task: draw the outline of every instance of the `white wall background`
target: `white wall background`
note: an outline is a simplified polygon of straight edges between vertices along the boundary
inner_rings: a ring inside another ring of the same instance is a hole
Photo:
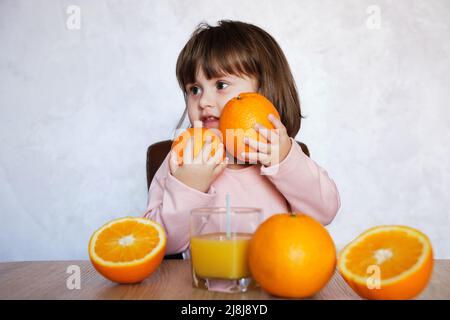
[[[314,160],[326,169],[339,187],[343,205],[334,222],[328,228],[339,248],[370,227],[382,224],[404,224],[421,229],[430,237],[438,258],[450,258],[449,214],[450,206],[450,110],[450,61],[449,26],[450,2],[446,0],[418,1],[330,1],[210,1],[156,1],[0,0],[0,261],[55,259],[87,259],[87,244],[91,233],[109,219],[129,215],[138,216],[145,210],[147,199],[145,165],[146,148],[152,143],[169,138],[184,107],[182,95],[177,86],[174,69],[177,55],[196,25],[203,20],[213,23],[221,19],[238,19],[261,26],[276,38],[287,55],[299,88],[305,119],[297,139],[308,144]],[[81,29],[69,30],[66,25],[68,5],[77,5],[81,10]],[[366,23],[371,14],[366,11],[371,4],[379,7],[381,20],[380,29],[370,29]]]

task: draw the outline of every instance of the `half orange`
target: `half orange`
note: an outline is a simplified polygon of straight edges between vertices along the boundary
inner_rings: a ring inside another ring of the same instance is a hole
[[[366,231],[346,246],[339,255],[338,262],[338,269],[345,280],[361,297],[369,299],[381,299],[385,300],[396,299],[410,299],[418,295],[426,286],[431,276],[433,265],[433,250],[428,237],[418,230],[404,226],[379,226]]]
[[[146,218],[128,217],[112,220],[93,233],[90,239],[89,246],[89,254],[91,262],[97,271],[109,280],[120,283],[135,283],[140,282],[146,278],[158,268],[164,256],[166,244],[166,236],[163,228],[157,223]]]

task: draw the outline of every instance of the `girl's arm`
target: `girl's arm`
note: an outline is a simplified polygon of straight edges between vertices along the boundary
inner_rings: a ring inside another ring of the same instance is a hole
[[[167,241],[166,254],[178,253],[187,249],[189,245],[189,218],[191,210],[198,207],[210,206],[215,196],[215,192],[212,186],[207,193],[203,193],[184,184],[175,178],[170,172],[168,163],[170,152],[156,173],[149,188],[147,212],[143,216],[161,224],[166,231]]]
[[[298,144],[294,139],[290,138],[292,143],[290,151],[284,160],[278,164],[267,167],[261,165],[261,174],[267,175],[268,178],[284,196],[290,205],[292,211],[299,211],[309,215],[316,219],[324,225],[331,223],[340,207],[340,199],[338,190],[333,180],[328,176],[327,172],[318,165],[306,155],[303,152]]]

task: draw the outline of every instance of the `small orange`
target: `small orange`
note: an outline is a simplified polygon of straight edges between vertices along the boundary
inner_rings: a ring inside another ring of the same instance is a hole
[[[380,226],[372,228],[363,233],[346,246],[339,255],[338,266],[339,271],[345,280],[361,297],[369,299],[410,299],[419,294],[426,286],[431,276],[433,265],[433,253],[431,244],[427,236],[417,230],[409,227],[408,226]]]
[[[221,132],[225,147],[230,154],[241,160],[245,160],[241,155],[242,151],[247,153],[254,150],[244,143],[244,137],[248,137],[252,139],[266,143],[268,141],[254,129],[254,125],[258,123],[269,129],[274,129],[273,125],[268,118],[268,114],[273,114],[276,118],[280,119],[280,115],[275,107],[267,98],[260,94],[256,93],[242,93],[227,102],[222,111],[219,122],[219,128]]]
[[[221,142],[220,137],[211,129],[206,128],[202,127],[197,127],[195,128],[189,128],[184,131],[175,138],[172,144],[171,148],[177,155],[178,163],[180,166],[183,162],[183,158],[184,150],[189,139],[192,138],[194,139],[193,152],[194,158],[199,154],[205,144],[207,137],[211,137],[212,148],[210,155],[212,158],[218,150]],[[225,158],[225,152],[223,152],[223,158]]]
[[[258,227],[250,242],[248,260],[251,273],[253,277],[261,286],[265,290],[271,294],[278,296],[292,298],[303,298],[312,296],[325,286],[334,273],[336,262],[336,253],[333,241],[326,229],[316,220],[302,213],[283,213],[271,216]]]
[[[158,268],[164,256],[166,244],[166,236],[162,227],[157,223],[151,220],[144,218],[126,217],[113,220],[109,222],[94,232],[89,241],[89,255],[92,263],[96,270],[106,278],[112,281],[120,283],[135,283],[140,282],[146,278]]]

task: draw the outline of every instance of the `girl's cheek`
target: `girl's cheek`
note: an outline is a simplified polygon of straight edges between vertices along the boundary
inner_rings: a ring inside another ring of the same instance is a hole
[[[188,116],[191,123],[192,123],[197,120],[200,120],[200,113],[198,109],[193,106],[194,107],[189,107],[188,105]]]
[[[195,113],[191,105],[188,105],[187,110],[188,115],[189,119],[190,120],[192,121],[194,119]]]
[[[220,102],[220,109],[222,110],[228,101],[232,99],[234,97],[238,95],[239,93],[234,94],[226,93],[228,94],[224,94],[223,93],[222,98]]]

